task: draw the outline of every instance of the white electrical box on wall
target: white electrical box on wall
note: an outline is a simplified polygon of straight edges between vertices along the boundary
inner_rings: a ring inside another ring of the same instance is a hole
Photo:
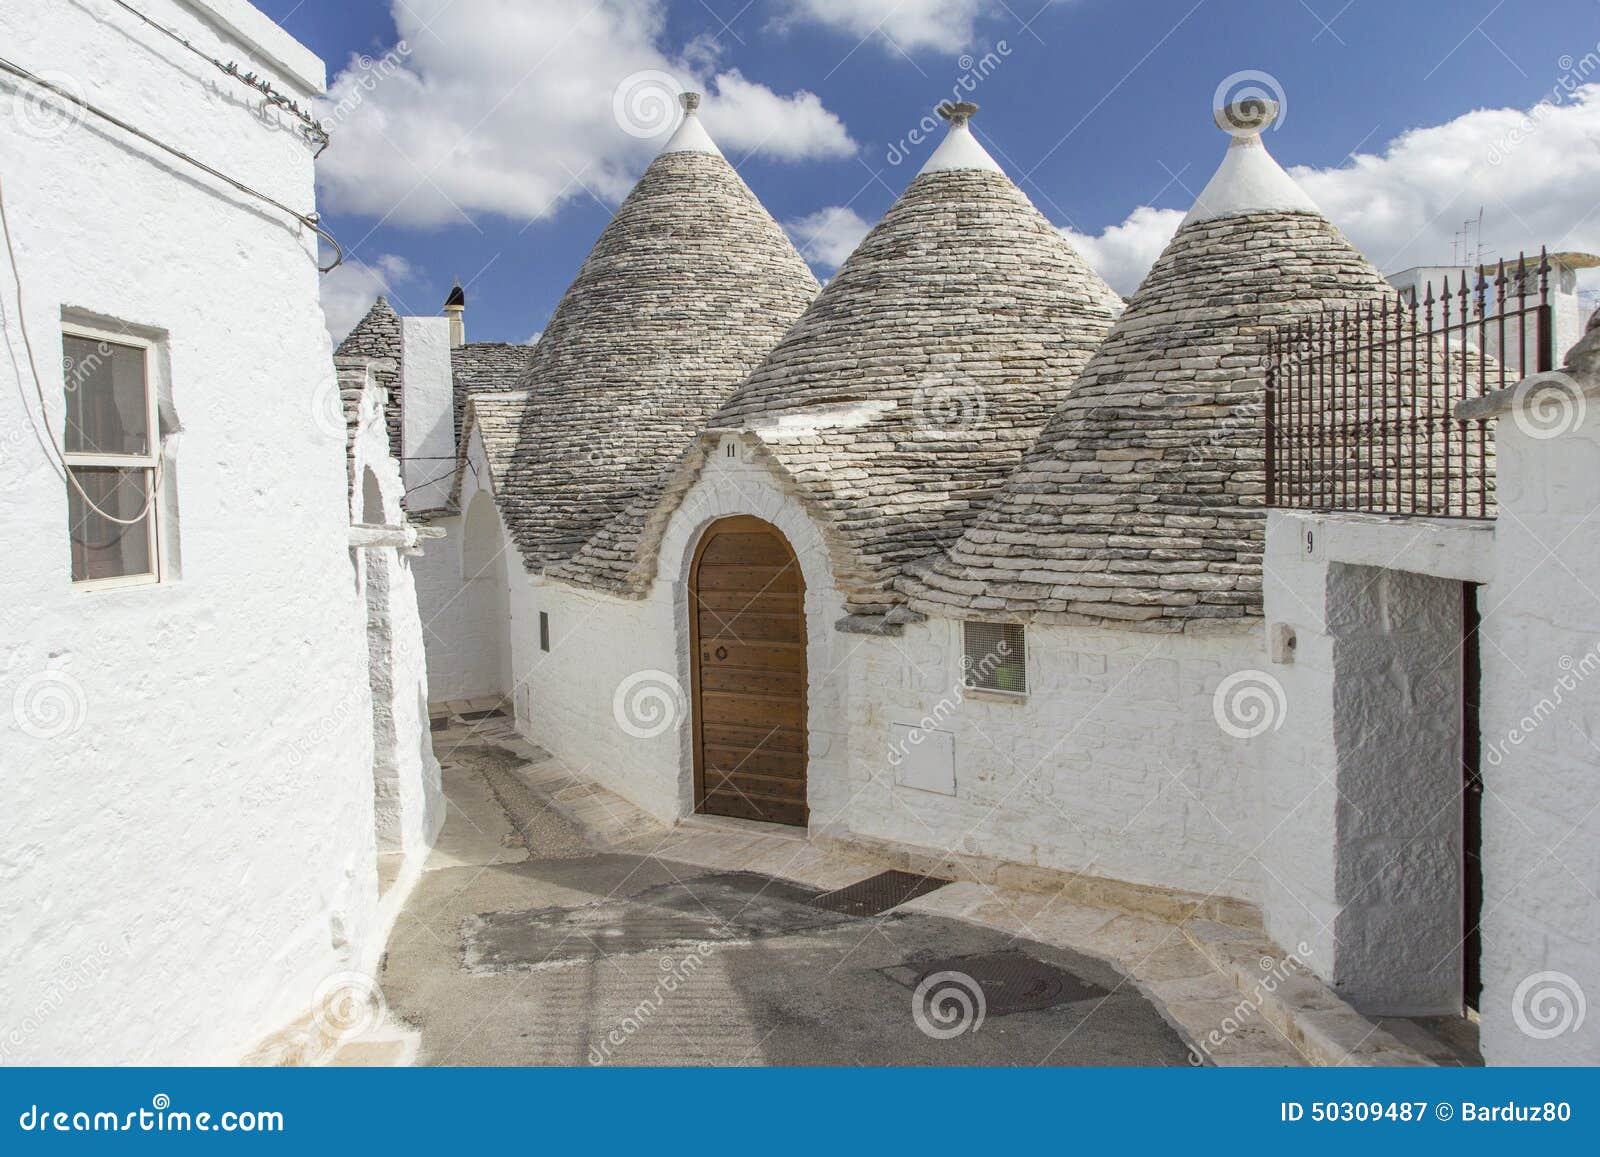
[[[952,796],[956,794],[954,759],[954,734],[948,731],[932,730],[901,724],[891,724],[891,752],[898,761],[895,765],[896,785]]]

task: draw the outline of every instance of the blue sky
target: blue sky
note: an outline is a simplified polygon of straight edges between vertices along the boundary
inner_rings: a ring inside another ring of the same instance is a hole
[[[660,142],[636,141],[613,122],[605,97],[653,49],[674,75],[739,76],[781,101],[820,100],[778,116],[778,143],[803,159],[723,145],[772,214],[786,224],[838,205],[868,224],[882,214],[933,145],[910,146],[911,160],[890,164],[890,150],[986,51],[1000,60],[972,95],[983,107],[973,127],[1051,221],[1084,236],[1086,252],[1125,293],[1176,223],[1176,213],[1129,218],[1140,207],[1185,210],[1219,161],[1226,139],[1209,123],[1213,97],[1222,78],[1249,69],[1267,74],[1284,99],[1284,121],[1267,139],[1280,163],[1306,167],[1317,200],[1384,269],[1449,258],[1449,236],[1484,203],[1484,244],[1493,251],[1544,241],[1563,249],[1600,246],[1600,219],[1584,219],[1598,186],[1552,200],[1529,189],[1526,167],[1554,158],[1572,170],[1541,175],[1563,188],[1592,178],[1600,102],[1574,109],[1564,96],[1563,124],[1524,146],[1513,118],[1583,74],[1600,38],[1598,0],[1438,3],[1361,0],[1069,0],[908,0],[900,5],[872,0],[606,0],[627,35],[561,29],[586,9],[570,0],[518,0],[523,12],[546,9],[541,25],[493,34],[509,0],[255,1],[329,63],[330,78],[393,50],[409,20],[408,52],[334,132],[320,197],[332,229],[352,250],[354,274],[330,287],[330,313],[384,285],[406,312],[435,313],[454,277],[470,282],[469,332],[474,340],[524,340],[541,328],[620,195]],[[561,196],[518,205],[518,180],[536,186],[546,140],[562,139],[562,172],[582,174]],[[412,191],[424,179],[445,201],[428,209]],[[1430,130],[1388,159],[1381,159],[1408,130]],[[889,17],[862,36],[862,13]],[[826,278],[825,244],[807,253]],[[1502,110],[1499,120],[1467,117],[1476,110]],[[577,68],[583,87],[557,75]],[[612,62],[607,43],[627,41]]]

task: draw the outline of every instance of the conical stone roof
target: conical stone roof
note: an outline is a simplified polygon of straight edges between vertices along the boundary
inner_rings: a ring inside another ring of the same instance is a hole
[[[398,460],[402,455],[402,407],[400,394],[402,346],[401,320],[384,295],[380,295],[362,318],[341,342],[334,353],[337,358],[358,358],[383,363],[373,368],[374,381],[386,391],[385,422],[392,454]]]
[[[658,477],[736,384],[775,343],[817,293],[816,280],[789,240],[702,128],[688,100],[680,128],[618,209],[558,305],[515,386],[525,394],[514,451],[503,456],[495,488],[509,531],[531,569],[539,570],[568,556]]]
[[[1221,620],[1248,620],[1261,615],[1261,558],[1264,534],[1264,337],[1270,330],[1311,311],[1393,295],[1380,274],[1316,208],[1266,151],[1259,136],[1276,108],[1251,116],[1236,107],[1218,114],[1219,123],[1236,135],[1223,166],[1139,288],[1107,339],[992,508],[929,570],[902,583],[912,608],[921,612],[1143,626],[1147,629],[1182,630]]]
[[[835,569],[853,615],[880,615],[899,600],[891,585],[907,564],[948,546],[1001,486],[1106,334],[1121,301],[1007,177],[972,135],[965,121],[975,106],[947,106],[949,137],[788,333],[708,421],[707,430],[740,429],[754,433],[807,505],[851,548],[851,566]],[[560,574],[626,590],[651,576],[645,517],[660,531],[661,513],[639,510],[630,524],[615,524]]]

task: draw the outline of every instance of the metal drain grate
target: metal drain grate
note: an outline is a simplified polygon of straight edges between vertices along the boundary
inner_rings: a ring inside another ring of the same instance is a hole
[[[987,1016],[1002,1016],[1015,1013],[1041,1010],[1105,996],[1108,990],[1017,950],[910,963],[886,971],[889,976],[914,989],[924,980],[939,973],[958,973],[970,978],[982,990]]]
[[[505,718],[506,714],[504,710],[497,708],[487,710],[459,713],[459,718],[468,722],[473,722],[496,718]]]
[[[851,916],[869,916],[879,914],[949,884],[948,880],[891,870],[817,897],[811,902],[817,907]]]

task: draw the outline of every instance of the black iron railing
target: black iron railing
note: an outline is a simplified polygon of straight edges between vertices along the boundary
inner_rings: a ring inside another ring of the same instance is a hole
[[[1484,423],[1455,419],[1453,409],[1461,401],[1514,385],[1528,374],[1550,371],[1553,361],[1548,258],[1542,249],[1536,263],[1520,256],[1515,266],[1480,267],[1471,283],[1464,271],[1457,287],[1427,285],[1419,300],[1406,294],[1310,316],[1269,335],[1265,402],[1267,504],[1274,507],[1474,518],[1495,516],[1493,448]]]

